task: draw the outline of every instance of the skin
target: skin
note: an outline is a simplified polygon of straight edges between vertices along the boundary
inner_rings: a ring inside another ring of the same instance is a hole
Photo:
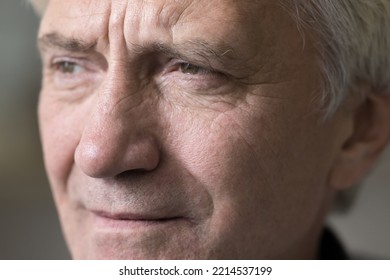
[[[313,103],[321,79],[313,37],[309,37],[303,48],[302,37],[288,14],[273,1],[188,0],[184,1],[123,1],[51,0],[43,18],[39,34],[44,71],[42,90],[39,105],[39,120],[46,167],[65,236],[73,258],[84,259],[271,259],[316,258],[317,246],[325,215],[336,191],[348,183],[337,185],[342,147],[353,132],[353,111],[348,109],[339,110],[329,121],[323,122]]]

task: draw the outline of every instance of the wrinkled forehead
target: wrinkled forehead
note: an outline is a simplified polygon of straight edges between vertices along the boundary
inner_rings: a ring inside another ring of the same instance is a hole
[[[85,12],[98,7],[103,7],[108,8],[116,2],[120,2],[125,4],[131,9],[136,10],[140,7],[150,7],[152,6],[160,8],[163,12],[166,8],[170,9],[172,8],[180,10],[184,10],[187,8],[205,11],[213,7],[218,9],[212,11],[216,12],[218,10],[223,14],[233,7],[238,11],[253,11],[255,6],[260,7],[266,4],[281,2],[278,0],[274,1],[266,0],[244,0],[240,1],[232,0],[158,0],[145,0],[123,1],[101,0],[70,0],[66,1],[54,0],[30,0],[36,8],[45,9],[50,4],[55,4],[57,9],[65,8],[65,9],[69,8],[69,11],[76,12],[78,11]],[[79,9],[74,10],[75,6]]]
[[[107,26],[107,20],[114,20],[124,14],[126,19],[125,24],[136,28],[136,25],[148,25],[149,27],[160,28],[173,29],[178,26],[191,23],[194,30],[196,23],[207,22],[209,28],[218,27],[219,29],[226,28],[234,28],[237,24],[249,26],[262,17],[266,17],[269,7],[275,5],[272,1],[266,0],[246,0],[242,1],[228,0],[174,0],[170,1],[162,0],[136,0],[132,1],[86,0],[69,0],[65,1],[57,0],[50,0],[43,20],[44,26],[61,28],[70,30],[85,27],[89,27],[93,22],[94,26],[94,30],[99,30],[98,26]]]
[[[67,37],[81,38],[85,41],[92,42],[109,36],[114,27],[121,25],[124,33],[130,43],[139,44],[146,44],[151,40],[157,39],[164,42],[175,43],[179,41],[198,39],[213,43],[215,45],[231,46],[238,51],[250,56],[252,51],[258,50],[265,43],[272,46],[275,33],[285,30],[290,23],[282,22],[286,14],[277,3],[279,1],[261,0],[246,0],[242,1],[230,0],[144,0],[122,1],[70,0],[66,1],[58,0],[51,0],[48,6],[41,25],[40,36],[44,33],[58,32]]]

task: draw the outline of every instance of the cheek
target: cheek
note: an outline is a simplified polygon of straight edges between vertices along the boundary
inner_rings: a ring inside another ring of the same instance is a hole
[[[40,130],[44,156],[45,165],[51,185],[54,189],[65,188],[65,184],[69,173],[73,165],[74,159],[74,152],[80,137],[80,124],[82,121],[82,117],[69,107],[62,106],[54,100],[46,96],[42,95],[40,101],[38,110]]]
[[[208,225],[211,233],[210,243],[225,240],[249,239],[264,240],[271,244],[276,240],[285,240],[279,244],[281,250],[292,240],[308,230],[320,216],[322,207],[324,207],[326,172],[329,161],[326,152],[329,148],[324,141],[319,141],[324,135],[316,135],[314,121],[304,121],[280,116],[280,110],[270,111],[254,116],[253,110],[233,110],[226,114],[202,115],[175,116],[179,121],[171,120],[171,124],[180,123],[180,126],[173,126],[171,135],[176,141],[172,147],[182,167],[188,171],[210,194],[213,200],[214,212]],[[290,239],[280,237],[290,235]],[[306,209],[311,209],[310,213]]]
[[[183,115],[176,118],[181,120],[179,121],[172,120],[170,138],[168,141],[173,141],[169,144],[169,148],[173,153],[175,158],[180,164],[185,169],[201,183],[211,188],[210,191],[219,192],[218,186],[225,184],[227,182],[235,183],[233,179],[239,176],[243,171],[243,165],[251,161],[251,157],[247,148],[241,144],[243,144],[238,134],[231,134],[228,132],[232,127],[232,125],[222,127],[218,124],[216,124],[214,120],[188,114],[188,117]]]
[[[230,115],[208,112],[176,115],[170,122],[171,128],[170,139],[176,139],[169,146],[180,166],[198,182],[209,193],[213,200],[214,214],[212,225],[219,234],[228,232],[228,227],[237,222],[236,220],[245,213],[246,217],[254,215],[259,206],[266,207],[265,202],[272,199],[273,194],[268,187],[271,182],[267,182],[270,173],[276,169],[268,170],[271,163],[276,167],[279,163],[274,160],[272,153],[267,144],[262,142],[262,138],[257,139],[249,133],[260,124],[255,121],[246,122],[245,117],[238,110]]]

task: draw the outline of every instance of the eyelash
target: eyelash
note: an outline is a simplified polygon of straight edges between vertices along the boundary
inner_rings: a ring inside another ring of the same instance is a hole
[[[202,67],[197,65],[185,62],[181,62],[180,64],[179,62],[179,67],[180,71],[184,74],[191,75],[204,75],[217,73],[215,71],[208,69]]]
[[[217,72],[213,70],[209,69],[187,62],[177,62],[175,66],[178,70],[180,70],[183,74],[192,75],[200,75],[217,74]],[[64,70],[63,68],[69,67],[73,67],[86,68],[78,62],[74,60],[70,59],[60,59],[58,60],[54,60],[51,65],[51,68],[56,71],[60,72],[63,74],[74,74],[72,73],[68,73],[65,68]]]
[[[78,73],[72,73],[75,71],[79,73],[86,70],[84,66],[79,62],[69,59],[60,59],[58,60],[54,60],[51,65],[51,69],[63,75],[73,75]],[[66,67],[70,67],[72,71],[68,72],[65,68],[68,68]],[[78,71],[74,70],[78,68]]]
[[[204,67],[185,61],[172,58],[161,74],[166,82],[172,81],[172,85],[185,88],[191,91],[198,92],[207,92],[211,90],[215,90],[225,83],[227,76],[220,72],[210,68]],[[67,89],[75,89],[88,84],[87,80],[94,80],[97,72],[101,72],[93,64],[89,65],[88,60],[83,58],[61,57],[54,58],[50,64],[50,67],[54,81],[58,88]],[[172,76],[172,80],[168,78]]]

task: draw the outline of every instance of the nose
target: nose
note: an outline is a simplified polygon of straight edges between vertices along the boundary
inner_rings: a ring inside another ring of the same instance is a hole
[[[135,84],[129,83],[126,79],[106,77],[105,81],[103,81],[90,114],[87,118],[77,147],[75,151],[75,164],[79,168],[89,177],[100,178],[112,177],[128,171],[149,171],[153,170],[158,166],[160,159],[160,155],[158,142],[155,136],[156,130],[153,124],[153,102],[144,97]]]

